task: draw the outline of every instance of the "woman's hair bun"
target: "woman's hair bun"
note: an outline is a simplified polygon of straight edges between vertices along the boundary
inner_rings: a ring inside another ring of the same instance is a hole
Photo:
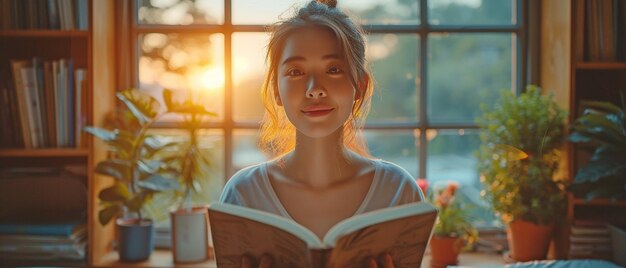
[[[331,8],[335,8],[337,5],[337,0],[317,0],[318,3],[324,4]]]

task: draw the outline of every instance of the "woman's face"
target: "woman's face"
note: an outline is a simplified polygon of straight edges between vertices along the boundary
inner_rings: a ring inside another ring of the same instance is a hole
[[[286,38],[283,51],[278,64],[278,91],[275,95],[278,105],[282,105],[289,120],[300,133],[313,138],[325,137],[340,129],[350,116],[357,92],[351,81],[347,64],[344,58],[339,42],[332,32],[328,29],[317,26],[309,26],[296,30]]]

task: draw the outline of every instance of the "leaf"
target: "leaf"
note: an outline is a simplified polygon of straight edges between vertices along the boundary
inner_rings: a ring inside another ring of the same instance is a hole
[[[218,115],[215,113],[207,111],[205,107],[203,105],[195,104],[191,104],[172,109],[171,112],[186,114],[194,114],[199,115],[216,117]]]
[[[89,133],[102,140],[106,142],[109,142],[115,139],[117,135],[113,132],[102,128],[94,127],[89,127],[89,126],[84,128],[84,131]]]
[[[127,156],[132,151],[133,147],[133,142],[134,136],[129,133],[129,132],[117,129],[113,131],[95,127],[85,127],[84,130],[89,133],[106,142],[111,146],[110,150],[116,152],[120,152]]]
[[[159,102],[150,96],[141,94],[136,90],[131,89],[120,92],[119,91],[116,95],[128,108],[131,112],[142,125],[146,125],[150,121],[155,118],[159,109]]]
[[[589,127],[590,128],[601,128],[606,131],[610,131],[617,134],[617,135],[621,134],[621,128],[618,122],[616,117],[612,115],[600,114],[587,114],[578,118],[575,122],[575,124]]]
[[[626,166],[622,163],[619,162],[614,159],[603,159],[599,160],[591,160],[584,166],[577,171],[575,178],[575,183],[581,183],[596,182],[616,175],[625,170]]]
[[[586,113],[588,109],[595,110],[603,111],[605,112],[618,114],[619,113],[623,113],[622,109],[614,104],[609,102],[597,101],[582,101],[581,104],[584,107],[588,107],[585,110]]]
[[[496,144],[495,143],[494,148],[497,152],[501,152],[502,156],[508,161],[515,161],[524,159],[528,158],[528,154],[522,150],[517,148],[516,147],[505,144]]]
[[[584,143],[592,141],[592,138],[586,135],[582,134],[578,132],[573,132],[568,138],[568,140],[574,143]]]
[[[137,167],[139,170],[140,171],[144,173],[151,174],[157,172],[158,169],[160,165],[160,162],[158,161],[150,161],[146,163],[146,162],[142,160],[138,160],[137,163]]]
[[[613,134],[615,133],[606,132],[601,128],[590,128],[578,125],[574,125],[572,129],[573,129],[574,133],[585,136],[589,138],[593,141],[613,146],[618,146],[622,148],[626,148],[626,140],[621,136]]]
[[[131,199],[127,202],[126,201],[126,206],[130,212],[139,212],[141,209],[144,203],[145,199],[145,194],[147,193],[139,193],[141,194],[137,194]]]
[[[99,195],[99,199],[104,201],[111,202],[124,202],[130,198],[130,194],[126,185],[122,183],[115,183],[114,185],[108,188],[106,188],[100,191]]]
[[[102,226],[106,225],[113,218],[117,215],[121,213],[121,208],[119,205],[115,204],[116,205],[110,205],[100,210],[98,216],[99,221]]]
[[[96,167],[95,172],[99,174],[110,176],[122,181],[131,181],[130,164],[128,161],[119,159],[108,159],[110,160],[105,160],[98,163]]]
[[[179,104],[173,102],[172,98],[173,94],[171,90],[169,89],[163,89],[163,98],[164,102],[166,105],[167,111],[170,112]]]
[[[180,186],[176,180],[167,178],[160,174],[154,174],[143,180],[137,182],[137,185],[142,188],[151,190],[156,191],[164,191],[178,188]]]

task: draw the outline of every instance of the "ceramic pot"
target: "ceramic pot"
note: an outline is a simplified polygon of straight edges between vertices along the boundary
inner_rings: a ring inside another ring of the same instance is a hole
[[[146,219],[135,219],[117,219],[116,224],[118,231],[118,252],[120,261],[125,262],[137,262],[147,260],[150,256],[154,248],[154,225],[152,220]]]
[[[207,206],[197,206],[188,210],[180,209],[170,212],[171,225],[172,231],[172,249],[174,262],[179,263],[188,263],[203,262],[211,257],[210,236]]]

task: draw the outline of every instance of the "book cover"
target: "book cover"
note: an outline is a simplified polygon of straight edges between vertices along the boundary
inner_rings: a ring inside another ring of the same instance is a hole
[[[382,209],[358,215],[339,222],[327,232],[323,239],[318,238],[313,232],[292,220],[262,211],[228,204],[213,204],[209,206],[209,215],[216,258],[218,267],[241,267],[240,259],[243,254],[258,258],[267,252],[273,256],[275,267],[366,267],[367,257],[390,253],[396,267],[419,267],[429,240],[437,214],[436,208],[428,203],[420,202]]]

